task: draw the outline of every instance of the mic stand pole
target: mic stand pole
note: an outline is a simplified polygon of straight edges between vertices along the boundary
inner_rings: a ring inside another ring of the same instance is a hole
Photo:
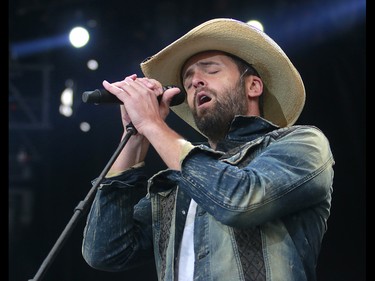
[[[127,133],[124,138],[120,143],[118,147],[103,170],[86,196],[84,200],[79,202],[79,204],[75,207],[73,216],[68,223],[51,250],[48,255],[43,262],[33,279],[29,279],[29,281],[36,281],[42,278],[54,259],[56,258],[57,254],[61,249],[63,244],[71,233],[73,229],[76,225],[79,219],[88,209],[95,195],[96,190],[102,181],[112,165],[124,147],[131,136],[137,133],[137,131],[133,125],[130,122],[126,127]]]

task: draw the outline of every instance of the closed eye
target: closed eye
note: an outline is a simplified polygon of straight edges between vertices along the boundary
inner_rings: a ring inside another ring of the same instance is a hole
[[[189,81],[185,81],[184,84],[184,88],[188,90],[189,89],[193,86],[192,85],[190,78]]]

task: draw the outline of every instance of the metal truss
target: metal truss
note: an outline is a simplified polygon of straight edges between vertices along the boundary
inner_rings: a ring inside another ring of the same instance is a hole
[[[49,114],[50,108],[50,73],[53,68],[49,65],[27,65],[12,63],[9,66],[9,130],[40,130],[49,129],[51,125],[50,124]]]

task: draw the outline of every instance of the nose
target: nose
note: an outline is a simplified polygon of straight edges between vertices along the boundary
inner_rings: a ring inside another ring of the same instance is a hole
[[[206,85],[206,82],[203,76],[203,75],[198,72],[196,72],[192,77],[192,85],[195,89],[201,87],[202,87]]]
[[[193,73],[190,78],[191,80],[191,87],[186,91],[188,104],[191,107],[189,108],[194,108],[196,94],[197,92],[197,88],[199,91],[199,89],[204,87],[207,86],[207,82],[204,77],[204,74],[198,71],[197,71]]]

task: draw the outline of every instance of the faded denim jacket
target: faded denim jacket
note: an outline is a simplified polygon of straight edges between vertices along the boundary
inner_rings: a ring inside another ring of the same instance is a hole
[[[187,212],[192,197],[197,203],[194,232],[194,280],[207,281],[213,280],[226,281],[246,280],[291,281],[316,280],[316,267],[323,237],[327,229],[327,221],[330,214],[334,160],[328,140],[320,130],[313,126],[297,125],[285,128],[279,128],[260,117],[237,116],[232,123],[228,136],[215,150],[201,144],[194,147],[181,162],[181,171],[167,169],[156,174],[149,179],[145,176],[144,167],[130,169],[115,177],[105,179],[98,189],[87,219],[82,246],[83,257],[92,268],[108,271],[121,271],[154,260],[159,280],[177,280],[178,254]]]

